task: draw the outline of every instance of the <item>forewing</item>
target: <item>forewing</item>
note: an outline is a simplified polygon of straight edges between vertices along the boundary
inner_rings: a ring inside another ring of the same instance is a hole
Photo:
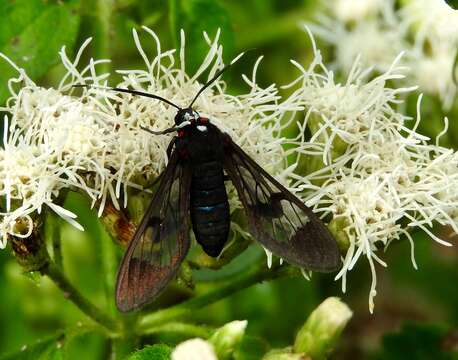
[[[125,253],[118,272],[116,291],[116,302],[120,311],[129,311],[135,309],[153,300],[176,274],[188,251],[190,243],[189,232],[189,191],[191,178],[189,165],[180,163],[177,153],[173,153],[154,194],[151,202],[138,228]]]
[[[309,270],[326,272],[336,270],[340,262],[339,250],[336,242],[326,227],[313,211],[265,171],[225,134],[225,169],[235,188],[247,214],[252,235],[268,250],[292,264]]]

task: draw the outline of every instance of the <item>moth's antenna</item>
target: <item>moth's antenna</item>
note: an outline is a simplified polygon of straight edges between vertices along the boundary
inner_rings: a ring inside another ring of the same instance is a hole
[[[146,127],[142,126],[140,126],[141,129],[150,133],[154,135],[161,135],[170,133],[181,129],[182,128],[191,124],[192,123],[188,120],[181,123],[180,125],[173,127],[160,131],[154,131]]]
[[[146,127],[142,126],[140,126],[141,129],[151,134],[156,135],[161,135],[170,133],[176,131],[180,129],[180,127],[174,127],[161,131],[154,131]]]
[[[182,109],[177,105],[166,99],[157,95],[152,94],[135,90],[122,88],[113,87],[104,87],[91,85],[83,84],[76,84],[71,87],[80,87],[93,88],[106,90],[115,91],[137,95],[155,99],[162,101],[178,109],[178,111]]]
[[[230,64],[227,65],[222,69],[216,73],[214,77],[207,82],[198,92],[195,96],[188,108],[191,108],[194,103],[201,93],[206,89],[215,81],[229,68],[239,60],[245,53],[246,52],[243,52],[233,59]]]

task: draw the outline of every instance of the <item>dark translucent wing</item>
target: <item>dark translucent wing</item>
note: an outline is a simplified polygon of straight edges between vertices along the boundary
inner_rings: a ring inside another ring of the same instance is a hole
[[[182,164],[179,160],[177,153],[173,153],[156,189],[152,200],[136,232],[127,249],[120,266],[117,279],[116,294],[116,302],[120,311],[129,311],[135,309],[149,302],[160,293],[174,276],[187,253],[190,245],[189,230],[189,193],[191,174],[187,164]]]
[[[340,258],[337,243],[321,220],[301,201],[259,166],[228,136],[225,140],[225,169],[236,189],[247,214],[252,235],[268,250],[292,264],[309,270],[326,272],[336,270],[340,262]]]

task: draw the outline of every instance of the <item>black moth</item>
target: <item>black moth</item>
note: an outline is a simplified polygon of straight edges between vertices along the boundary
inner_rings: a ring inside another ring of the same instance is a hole
[[[189,228],[191,224],[197,241],[208,255],[216,257],[220,254],[227,240],[230,228],[230,211],[224,181],[228,179],[233,183],[246,213],[251,234],[267,249],[291,264],[314,271],[328,272],[337,269],[340,259],[336,242],[320,219],[301,201],[264,170],[252,159],[226,134],[222,132],[206,118],[202,117],[191,108],[198,96],[227,69],[229,64],[202,87],[188,107],[182,108],[159,96],[128,89],[114,88],[109,89],[161,100],[178,109],[175,119],[175,127],[159,132],[148,131],[156,135],[178,131],[168,146],[168,164],[159,178],[152,200],[125,253],[118,272],[116,291],[116,303],[120,311],[127,312],[138,308],[152,301],[166,286],[176,274],[190,247]]]

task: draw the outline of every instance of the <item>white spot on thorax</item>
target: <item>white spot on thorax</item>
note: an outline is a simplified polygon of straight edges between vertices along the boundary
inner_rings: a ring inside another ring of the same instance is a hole
[[[198,125],[197,128],[198,130],[202,132],[206,132],[207,130],[207,126],[202,125]]]

